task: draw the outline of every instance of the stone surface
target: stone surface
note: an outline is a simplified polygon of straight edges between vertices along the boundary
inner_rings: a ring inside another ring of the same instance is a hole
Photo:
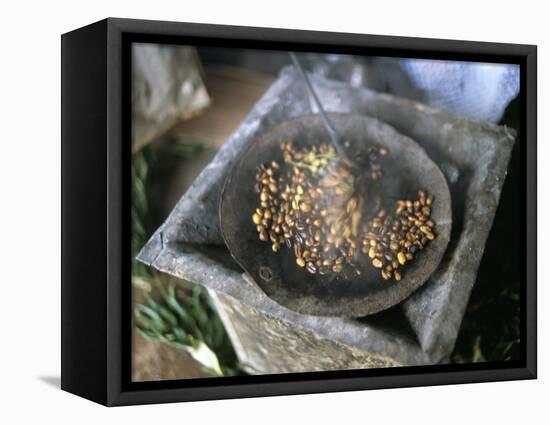
[[[132,49],[132,151],[136,152],[171,128],[181,120],[191,117],[209,105],[210,100],[201,76],[200,61],[194,48],[185,46],[171,46],[143,43],[134,43]]]
[[[145,338],[135,330],[132,335],[133,356],[132,365],[132,382],[147,382],[165,380],[202,378],[211,377],[209,373],[185,351],[168,345],[159,341],[151,341]]]
[[[322,336],[302,326],[261,313],[257,310],[232,298],[218,292],[210,291],[211,296],[214,300],[237,352],[241,354],[239,360],[244,370],[251,374],[263,373],[273,374],[278,373],[307,372],[335,370],[392,367],[401,365],[391,358],[374,352],[363,351]]]
[[[312,112],[305,89],[290,67],[285,70],[180,200],[166,221],[151,238],[137,258],[160,270],[202,285],[228,296],[266,316],[306,330],[316,335],[367,353],[372,353],[404,365],[437,363],[447,358],[452,351],[498,202],[515,136],[509,129],[489,124],[463,119],[412,101],[349,86],[320,78],[313,78],[314,85],[327,111],[359,113],[377,118],[416,141],[439,166],[447,178],[452,197],[453,223],[450,243],[442,262],[424,286],[395,308],[364,319],[350,319],[319,317],[295,313],[272,301],[249,279],[244,276],[224,247],[219,225],[218,208],[220,193],[228,172],[248,144],[269,128],[286,120]],[[240,358],[250,356],[250,352],[260,350],[254,336],[242,340]],[[290,331],[288,337],[298,342],[301,337]],[[263,353],[269,359],[269,351]]]

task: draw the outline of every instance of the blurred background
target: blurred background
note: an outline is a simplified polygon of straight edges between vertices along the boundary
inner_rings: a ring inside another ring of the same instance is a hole
[[[226,139],[239,124],[290,61],[286,52],[245,50],[241,49],[152,45],[134,45],[132,75],[133,141],[132,156],[132,259],[136,255]],[[206,292],[199,287],[157,272],[133,259],[132,276],[134,313],[133,350],[133,381],[142,381],[242,374],[228,336]],[[413,99],[471,119],[506,125],[519,131],[519,68],[509,65],[338,55],[305,54],[302,59],[309,71],[350,84]],[[520,228],[519,141],[513,151],[501,199],[451,362],[477,362],[516,359],[519,355]],[[511,246],[515,249],[503,250],[501,246]]]

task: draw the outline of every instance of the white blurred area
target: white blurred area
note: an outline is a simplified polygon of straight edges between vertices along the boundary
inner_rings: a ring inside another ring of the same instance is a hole
[[[310,55],[314,71],[328,77],[346,81],[354,87],[364,86],[379,91],[417,100],[433,107],[474,120],[496,123],[500,121],[507,106],[519,94],[520,82],[520,65],[508,64],[440,60],[381,57],[367,57],[331,54],[315,59],[314,55]]]
[[[401,60],[402,67],[417,87],[424,91],[426,97],[425,102],[430,105],[472,119],[481,121],[496,122],[500,120],[507,105],[519,93],[520,81],[520,74],[519,65],[430,60],[412,59]]]

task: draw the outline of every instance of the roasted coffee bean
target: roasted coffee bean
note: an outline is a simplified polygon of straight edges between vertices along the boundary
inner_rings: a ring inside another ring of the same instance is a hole
[[[368,252],[368,256],[372,259],[375,258],[376,254],[376,249],[373,247],[371,247]]]
[[[430,227],[425,225],[426,226],[421,226],[420,229],[423,233],[428,234],[426,233],[431,233],[431,229]]]
[[[398,262],[402,265],[404,265],[406,262],[406,256],[404,252],[399,252],[397,255]]]
[[[256,213],[255,213],[252,215],[252,219],[255,224],[258,225],[261,223],[261,219],[262,220],[260,215]]]
[[[308,262],[306,265],[306,267],[307,271],[311,273],[311,274],[315,274],[317,271],[317,267],[312,262]]]
[[[266,191],[262,191],[260,195],[260,200],[263,202],[267,202],[267,201],[269,198],[269,196],[267,192]]]
[[[335,273],[340,273],[343,269],[343,265],[341,264],[334,264],[332,267],[332,271]]]
[[[397,201],[395,209],[383,208],[383,196],[375,194],[370,206],[372,214],[370,219],[362,220],[362,215],[367,214],[361,196],[354,193],[353,185],[355,176],[348,167],[336,162],[331,162],[330,158],[336,158],[336,151],[331,144],[315,145],[300,149],[288,140],[281,144],[282,156],[287,166],[285,170],[277,161],[271,161],[267,168],[263,163],[258,166],[254,188],[258,192],[259,207],[251,217],[261,240],[271,240],[273,252],[277,252],[283,245],[293,250],[298,267],[306,267],[310,273],[338,273],[355,258],[357,246],[361,246],[362,253],[370,258],[373,266],[388,273],[386,277],[398,280],[397,269],[403,266],[396,256],[397,252],[411,255],[424,248],[427,242],[436,237],[433,231],[434,224],[430,217],[433,198],[420,190],[417,199]],[[368,147],[369,157],[368,166],[373,180],[382,177],[383,166],[377,159],[382,154],[378,147]],[[370,176],[367,170],[363,177],[368,181]]]

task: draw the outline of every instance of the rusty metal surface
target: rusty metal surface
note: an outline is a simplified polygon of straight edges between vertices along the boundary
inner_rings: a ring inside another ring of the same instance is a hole
[[[388,326],[374,318],[370,321],[320,317],[295,313],[272,301],[250,281],[243,278],[242,271],[231,258],[224,246],[219,225],[218,206],[223,184],[232,166],[249,144],[267,130],[287,120],[312,113],[305,91],[292,69],[286,69],[203,171],[141,252],[138,259],[156,268],[226,294],[264,313],[307,328],[313,332],[360,349],[387,354],[402,364],[422,364],[440,362],[451,354],[498,203],[515,134],[507,128],[464,119],[409,100],[352,87],[318,77],[312,79],[327,112],[348,112],[375,117],[418,143],[444,173],[451,192],[453,221],[450,242],[439,266],[423,286],[399,305],[405,319]],[[412,340],[402,332],[411,327],[414,336]]]

